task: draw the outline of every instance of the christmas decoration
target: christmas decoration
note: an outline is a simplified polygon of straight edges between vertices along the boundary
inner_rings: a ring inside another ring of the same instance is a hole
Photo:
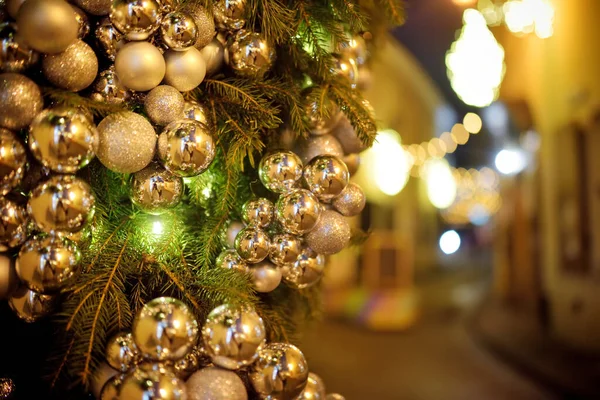
[[[270,240],[267,234],[259,228],[253,227],[246,227],[237,234],[235,240],[235,249],[242,259],[250,263],[257,263],[265,259],[269,255]]]
[[[105,351],[107,362],[112,368],[122,372],[126,372],[132,368],[134,363],[139,356],[139,352],[133,340],[131,333],[121,332],[112,337],[108,342]]]
[[[213,9],[216,25],[221,30],[238,30],[244,27],[246,21],[244,17],[246,13],[246,0],[218,0],[214,6],[214,11]]]
[[[99,22],[95,32],[95,38],[103,52],[104,56],[108,58],[109,60],[114,61],[117,53],[118,48],[124,45],[123,35],[112,25],[110,20],[107,16]]]
[[[20,245],[27,239],[27,227],[28,219],[25,209],[13,202],[5,199],[2,197],[0,200],[0,252],[3,252]]]
[[[313,136],[300,142],[297,146],[297,153],[304,164],[308,164],[314,157],[321,155],[329,155],[341,158],[345,155],[342,147],[338,140],[333,136],[328,134],[318,136]]]
[[[206,107],[202,104],[195,101],[185,101],[184,105],[183,114],[183,118],[192,119],[197,121],[209,127],[211,126],[211,122],[210,122]]]
[[[206,72],[206,65],[200,51],[193,47],[183,51],[176,51],[170,50],[165,52],[164,57],[166,65],[165,82],[182,92],[186,92],[196,88],[204,79]]]
[[[0,153],[2,156],[0,159],[0,195],[5,195],[17,186],[23,178],[26,169],[27,157],[25,152],[25,148],[21,142],[15,134],[8,130],[0,128]]]
[[[335,128],[331,132],[334,137],[338,140],[345,154],[359,153],[365,150],[365,146],[364,145],[357,136],[355,130],[350,121],[346,117],[342,117],[339,121]]]
[[[256,291],[262,293],[268,293],[276,289],[280,284],[282,277],[282,271],[277,266],[272,263],[267,261],[264,261],[252,266],[254,267],[251,270],[252,274],[253,284]]]
[[[209,367],[200,370],[191,375],[186,382],[187,400],[247,400],[248,397],[245,386],[239,376],[234,372],[214,367]]]
[[[19,9],[25,0],[8,0],[4,3],[6,3],[6,10],[10,16],[14,19],[16,19],[18,12]]]
[[[132,180],[132,191],[131,198],[132,202],[145,212],[152,214],[161,214],[179,203],[183,194],[183,179],[177,175],[173,175],[162,167],[156,164],[152,164],[141,171],[134,174]]]
[[[45,77],[53,84],[58,87],[75,92],[85,89],[95,80],[98,70],[98,60],[94,51],[89,45],[80,40],[76,40],[69,45],[65,51],[57,54],[50,54],[45,56],[42,63],[42,69]]]
[[[359,214],[364,209],[366,202],[366,198],[364,193],[360,186],[352,182],[351,181],[341,193],[341,194],[332,200],[333,207],[341,214],[345,216],[353,216]]]
[[[345,400],[345,397],[339,394],[335,393],[331,394],[329,394],[326,396],[326,400]]]
[[[94,101],[101,102],[105,102],[111,104],[120,104],[130,99],[131,95],[130,91],[121,84],[121,82],[115,72],[114,67],[112,67],[100,73],[93,87],[94,91],[90,96]]]
[[[111,6],[110,17],[111,22],[117,30],[126,36],[128,40],[137,41],[145,40],[159,28],[162,16],[160,3],[156,0],[114,0]]]
[[[326,156],[318,156],[312,159],[305,167],[303,171],[303,176],[306,186],[322,201],[329,202],[334,198],[341,194],[347,185],[349,180],[349,175],[348,170],[344,162],[340,158],[324,155]]]
[[[276,205],[276,216],[279,222],[285,231],[292,234],[301,235],[307,233],[314,228],[317,223],[321,213],[321,207],[317,198],[314,194],[307,190],[303,189],[296,189],[285,194],[281,195]]]
[[[325,400],[326,396],[325,386],[323,380],[317,375],[312,372],[309,372],[307,383],[305,388],[297,399],[298,400]]]
[[[124,86],[130,89],[140,91],[146,91],[154,88],[159,85],[165,76],[166,70],[166,64],[162,54],[158,49],[151,44],[146,42],[130,42],[118,50],[115,59],[115,70]]]
[[[224,247],[231,249],[233,249],[235,245],[235,239],[237,235],[245,226],[244,224],[238,221],[231,221],[225,228],[221,234],[221,241]]]
[[[119,395],[120,389],[124,376],[119,375],[115,375],[110,378],[102,387],[100,393],[96,398],[103,400],[119,400]]]
[[[249,375],[253,387],[262,398],[281,399],[295,399],[304,389],[307,383],[308,377],[308,367],[304,356],[298,348],[292,345],[284,343],[271,343],[264,347],[259,353],[258,358]]]
[[[351,237],[350,227],[345,217],[335,211],[329,210],[324,210],[321,215],[319,220],[315,227],[306,236],[306,242],[310,248],[321,254],[334,254],[339,252],[348,245]]]
[[[273,237],[271,241],[271,248],[269,254],[269,258],[274,264],[282,266],[295,262],[300,254],[301,250],[301,242],[297,237],[289,234],[280,234]]]
[[[261,34],[244,30],[240,30],[229,40],[225,54],[225,61],[237,75],[255,78],[262,78],[267,71],[269,70],[275,59],[275,50]]]
[[[165,85],[161,85],[151,90],[146,97],[144,103],[145,111],[152,122],[158,125],[166,125],[175,120],[180,119],[184,109],[185,101],[181,93],[176,89],[171,86]]]
[[[84,39],[90,32],[91,28],[87,14],[80,8],[74,5],[71,5],[75,12],[75,16],[78,26],[78,36],[77,34],[78,39]]]
[[[73,0],[76,4],[90,14],[98,16],[107,15],[110,13],[112,1],[110,0]]]
[[[235,249],[226,249],[220,253],[215,262],[218,267],[237,270],[243,272],[249,272],[248,266],[237,253]]]
[[[17,277],[13,261],[11,257],[1,254],[0,255],[0,299],[5,299],[9,297],[12,293],[18,286],[18,277]]]
[[[158,150],[160,159],[166,168],[173,173],[182,176],[187,177],[199,175],[206,170],[213,160],[215,156],[215,144],[212,136],[206,126],[194,120],[186,119],[175,121],[165,127],[158,140]]]
[[[174,373],[168,370],[146,370],[136,369],[125,376],[118,390],[119,395],[119,399],[142,400],[150,399],[155,400],[186,400],[185,383],[176,377]]]
[[[181,12],[171,12],[164,17],[161,24],[160,29],[161,36],[163,41],[171,50],[180,51],[186,50],[195,45],[199,34],[197,25],[191,15]]]
[[[199,5],[192,5],[188,4],[184,5],[184,12],[191,16],[197,28],[197,37],[194,46],[200,50],[211,43],[216,34],[214,21],[213,17],[209,14],[205,8]]]
[[[303,289],[314,285],[321,279],[325,266],[325,259],[323,255],[315,253],[311,248],[305,247],[297,258],[293,264],[286,264],[282,269],[283,279],[285,283],[292,287],[299,289]]]
[[[245,203],[242,207],[242,216],[245,223],[250,226],[254,226],[260,228],[265,228],[269,226],[273,220],[274,206],[272,202],[264,198],[260,198],[255,200],[251,200]]]
[[[206,75],[210,76],[214,74],[220,70],[224,62],[225,49],[222,43],[219,40],[215,39],[208,44],[200,50],[201,55],[205,62],[206,68]]]
[[[281,193],[287,192],[293,188],[301,177],[303,168],[301,160],[295,153],[287,151],[277,151],[262,157],[259,167],[259,176],[261,181],[266,188],[274,192]]]
[[[334,74],[339,76],[343,79],[347,80],[351,88],[355,89],[357,87],[358,79],[358,69],[356,61],[352,58],[347,56],[340,56],[335,58],[335,63],[332,70]]]
[[[25,46],[17,41],[17,34],[16,25],[13,23],[5,22],[0,24],[0,70],[3,72],[22,72],[35,64],[39,59],[39,54],[35,51]]]
[[[40,89],[33,81],[23,75],[14,73],[5,73],[0,75],[0,103],[2,106],[0,109],[0,126],[7,129],[18,130],[27,127],[32,120],[41,110],[43,106],[43,101]]]
[[[11,294],[8,302],[12,310],[18,317],[26,322],[34,322],[39,319],[48,315],[54,308],[56,300],[55,295],[41,294],[36,292],[23,286]]]

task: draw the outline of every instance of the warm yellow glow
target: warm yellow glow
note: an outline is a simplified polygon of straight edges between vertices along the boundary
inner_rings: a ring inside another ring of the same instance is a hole
[[[467,143],[469,139],[469,133],[462,124],[455,124],[452,129],[451,132],[452,139],[459,145],[463,145]]]
[[[482,121],[480,117],[476,114],[474,113],[467,113],[464,118],[463,120],[463,124],[465,128],[468,132],[472,134],[476,134],[480,132],[482,128]]]
[[[479,0],[477,8],[481,12],[485,19],[488,25],[492,26],[496,26],[502,23],[503,17],[503,11],[502,6],[498,5],[492,0]]]
[[[155,235],[162,235],[162,234],[164,230],[163,224],[159,221],[154,221],[152,227],[152,233]]]
[[[428,197],[431,203],[438,209],[445,209],[452,205],[457,195],[457,185],[449,164],[445,159],[431,159],[423,166],[422,177],[426,180]]]
[[[453,153],[457,148],[457,144],[453,138],[451,133],[449,132],[444,132],[440,137],[440,138],[444,143],[446,147],[446,152],[449,154]]]
[[[554,8],[548,0],[510,0],[505,3],[503,7],[505,18],[505,23],[510,31],[516,33],[528,33],[535,32],[537,36],[543,39],[552,36],[553,32]]]
[[[446,63],[449,77],[453,89],[466,104],[478,107],[484,107],[489,105],[497,98],[499,89],[504,76],[505,69],[503,48],[499,45],[494,36],[487,26],[486,21],[480,12],[474,9],[466,9],[463,15],[464,25],[459,38],[453,43],[451,48],[446,55]]]
[[[453,2],[454,3],[460,6],[469,6],[474,4],[478,1],[476,0],[452,0]]]
[[[377,139],[373,147],[366,151],[364,155],[365,166],[368,166],[376,186],[386,195],[393,196],[399,193],[405,186],[408,180],[410,167],[408,158],[401,144],[400,134],[393,130],[383,130],[378,133]]]
[[[519,149],[504,149],[499,152],[495,158],[495,165],[498,171],[503,174],[508,175],[514,175],[520,173],[527,165],[527,160],[525,155],[523,151]]]
[[[429,141],[429,142],[427,147],[429,155],[434,158],[441,158],[445,156],[446,152],[446,146],[444,142],[439,138],[434,138]]]

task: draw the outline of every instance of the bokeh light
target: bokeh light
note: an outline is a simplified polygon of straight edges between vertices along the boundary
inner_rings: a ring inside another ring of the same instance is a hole
[[[469,139],[470,134],[469,133],[462,124],[455,124],[452,129],[451,132],[452,137],[455,142],[459,145],[463,145],[467,143]]]
[[[453,254],[458,251],[461,245],[461,240],[459,234],[454,230],[450,230],[443,233],[440,237],[439,242],[439,246],[441,250],[444,254],[449,255]]]
[[[527,165],[527,160],[526,156],[522,150],[518,149],[504,149],[499,152],[495,158],[495,165],[497,170],[501,173],[505,175],[514,175],[520,173]]]
[[[400,135],[395,130],[383,130],[378,133],[377,139],[372,148],[365,152],[365,164],[371,167],[368,169],[372,172],[374,181],[379,190],[385,194],[391,196],[398,194],[404,187],[408,181],[410,165],[405,151],[401,145]]]
[[[152,225],[152,233],[155,235],[162,235],[164,229],[163,225],[161,221],[154,221]]]
[[[472,113],[467,113],[464,118],[463,120],[463,124],[465,128],[468,132],[472,134],[476,134],[480,132],[482,128],[482,121],[478,114]]]
[[[430,159],[424,165],[421,175],[426,181],[428,197],[433,206],[439,209],[445,209],[452,205],[457,196],[457,187],[456,182],[449,165],[445,159]]]

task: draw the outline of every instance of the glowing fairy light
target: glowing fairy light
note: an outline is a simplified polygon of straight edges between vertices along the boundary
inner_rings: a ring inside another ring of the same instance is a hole
[[[389,196],[393,196],[399,193],[404,187],[408,181],[410,168],[409,159],[406,151],[402,148],[400,136],[395,130],[383,130],[378,133],[377,139],[372,148],[367,151],[364,156],[365,165],[372,174],[375,184],[380,191]]]
[[[161,221],[154,221],[152,225],[152,233],[155,235],[162,235],[164,231],[164,227]]]
[[[457,186],[455,178],[446,159],[430,159],[423,167],[423,171],[422,176],[426,181],[428,197],[433,206],[439,209],[445,209],[451,206],[454,201],[455,201],[457,193]]]
[[[548,0],[511,0],[505,3],[503,7],[505,22],[509,30],[514,33],[522,33],[522,34],[534,32],[539,37],[543,39],[547,38],[553,35],[553,26],[555,10]]]
[[[451,230],[443,233],[439,240],[439,246],[443,253],[447,255],[453,254],[458,251],[461,245],[461,240],[459,234],[455,230]]]

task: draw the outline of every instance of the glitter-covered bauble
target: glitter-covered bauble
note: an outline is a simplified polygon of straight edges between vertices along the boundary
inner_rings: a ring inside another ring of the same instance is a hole
[[[185,50],[195,45],[198,37],[198,28],[192,16],[183,12],[172,12],[166,15],[165,15],[161,23],[160,31],[163,42],[172,50],[181,51]]]
[[[71,175],[56,175],[37,186],[32,192],[27,207],[28,213],[39,229],[47,233],[53,233],[57,231],[76,232],[82,229],[93,216],[95,201],[91,188],[86,182]]]
[[[144,212],[157,215],[161,214],[176,206],[180,202],[184,189],[183,179],[179,176],[172,174],[157,163],[152,163],[147,167],[133,175],[132,182],[131,200],[136,205]]]
[[[94,156],[98,143],[98,132],[95,126],[85,114],[74,108],[60,106],[45,110],[36,117],[30,126],[28,144],[33,155],[42,165],[60,173],[73,173],[88,164]]]
[[[200,50],[202,56],[205,62],[206,66],[206,75],[210,76],[214,74],[220,70],[224,62],[224,58],[225,50],[223,45],[218,39],[213,39],[212,41]]]
[[[0,127],[0,195],[4,196],[17,186],[21,181],[25,173],[27,162],[27,157],[25,148],[20,139],[12,132]]]
[[[16,261],[16,271],[19,277],[30,289],[40,293],[50,293],[58,291],[68,286],[80,271],[80,266],[81,254],[75,243],[68,239],[55,236],[37,236],[27,241],[22,247]]]
[[[112,25],[109,18],[103,18],[98,24],[94,35],[98,43],[104,54],[109,60],[114,61],[118,50],[124,43],[123,35]]]
[[[184,382],[176,377],[174,373],[166,369],[154,370],[149,370],[135,369],[125,376],[119,390],[119,399],[136,400],[186,400],[187,398]]]
[[[213,7],[214,16],[217,27],[220,30],[229,30],[231,31],[238,30],[244,27],[246,20],[246,0],[218,0]]]
[[[132,332],[134,341],[141,353],[148,358],[159,361],[180,359],[196,344],[198,337],[198,324],[191,310],[181,301],[168,297],[159,297],[148,302],[137,315],[133,323]]]
[[[215,364],[221,367],[233,370],[248,366],[253,363],[257,356],[257,352],[266,344],[266,329],[262,318],[251,308],[224,304],[212,310],[209,314],[202,328],[202,339],[207,353]]]
[[[236,74],[243,77],[262,78],[272,65],[275,60],[276,53],[274,48],[263,35],[259,33],[241,30],[234,35],[229,41],[227,47],[225,55],[225,61]]]
[[[76,4],[90,14],[98,16],[107,15],[109,14],[111,10],[112,0],[74,0],[75,5]]]
[[[22,72],[36,63],[39,59],[39,54],[33,50],[16,40],[17,36],[16,27],[14,23],[5,22],[0,24],[0,71],[5,72]]]
[[[216,266],[221,268],[237,270],[245,273],[249,271],[248,266],[241,258],[234,249],[226,249],[220,253],[216,260]]]
[[[0,75],[0,126],[12,130],[18,130],[27,127],[38,113],[42,110],[43,104],[42,94],[39,87],[30,79],[21,74],[13,73],[4,73]]]
[[[239,232],[235,240],[235,249],[242,259],[250,263],[256,263],[265,259],[269,255],[270,241],[268,235],[261,229],[254,227],[246,227]]]
[[[81,39],[85,38],[89,33],[91,28],[89,22],[87,15],[82,9],[74,5],[71,5],[74,11],[78,26],[78,38]]]
[[[178,90],[171,86],[165,85],[160,85],[150,91],[146,97],[144,103],[144,108],[148,116],[152,122],[158,125],[166,125],[175,120],[180,119],[184,109],[185,101],[182,94]]]
[[[344,155],[343,148],[337,139],[333,136],[329,134],[318,136],[312,136],[307,139],[300,140],[298,144],[298,149],[296,152],[300,157],[302,161],[305,165],[315,157],[321,155],[330,155],[338,157],[343,157]]]
[[[294,153],[289,151],[276,151],[266,155],[261,159],[258,172],[260,180],[267,189],[277,193],[283,193],[292,189],[301,177],[303,167],[302,162],[298,156]]]
[[[276,204],[276,217],[286,232],[297,235],[302,235],[312,230],[318,222],[321,211],[321,206],[316,196],[310,191],[303,189],[296,189],[288,193],[281,195]]]
[[[273,220],[274,206],[272,202],[265,198],[259,198],[254,200],[250,200],[245,203],[242,208],[242,216],[247,225],[261,228],[265,228],[269,226]]]
[[[165,76],[166,68],[165,60],[159,50],[154,46],[147,42],[130,42],[123,46],[117,53],[115,59],[115,70],[120,80],[124,86],[130,89],[138,91],[148,91],[158,86]]]
[[[7,299],[19,285],[19,280],[16,274],[14,265],[14,261],[12,257],[0,253],[0,300]]]
[[[136,113],[128,111],[110,114],[98,124],[99,140],[98,148],[96,153],[98,158],[104,166],[113,171],[121,173],[132,173],[141,170],[151,162],[154,156],[156,144],[156,134],[153,127],[147,119]]]
[[[43,53],[53,54],[62,52],[77,39],[79,27],[73,8],[65,0],[27,0],[21,6],[16,18],[19,35],[29,47]]]
[[[170,50],[165,52],[164,57],[166,64],[165,82],[182,92],[189,91],[196,88],[203,81],[206,74],[206,66],[203,58],[199,50],[198,51],[194,46],[184,51],[174,51]]]
[[[29,323],[34,322],[50,314],[53,310],[56,303],[56,298],[54,295],[42,294],[31,290],[25,286],[23,286],[11,294],[8,303],[15,314],[21,319]]]
[[[200,370],[191,375],[186,382],[187,393],[188,395],[187,400],[248,400],[247,392],[243,382],[239,376],[234,372],[216,367],[208,367]]]
[[[256,362],[252,367],[249,376],[252,385],[260,397],[275,400],[279,400],[296,399],[304,389],[307,383],[309,372],[307,362],[302,352],[296,347],[290,344],[284,343],[270,343],[259,352],[259,356]]]
[[[19,246],[27,240],[28,228],[27,230],[28,218],[25,208],[20,206],[13,202],[8,200],[3,197],[0,197],[0,253],[12,248]]]
[[[10,16],[14,19],[16,19],[18,12],[18,11],[25,0],[6,0],[5,2],[5,6],[6,10]]]
[[[145,40],[159,28],[162,16],[161,5],[158,0],[114,0],[111,7],[110,15],[110,19],[115,28],[125,35],[128,40],[137,41]]]
[[[198,175],[206,170],[214,159],[216,151],[216,146],[213,138],[206,126],[194,120],[188,119],[182,119],[173,122],[166,126],[160,135],[158,142],[158,148],[159,156],[163,164],[169,171],[184,177],[189,177]]]
[[[98,60],[94,51],[88,44],[80,40],[76,40],[64,51],[60,53],[47,55],[43,58],[42,69],[44,75],[51,83],[60,88],[71,91],[77,92],[86,88],[95,80],[98,70]]]
[[[331,134],[337,138],[343,149],[345,154],[359,153],[366,149],[366,147],[358,137],[355,129],[348,118],[344,116],[340,121],[338,125],[334,128]]]
[[[353,182],[350,182],[338,197],[334,198],[332,202],[333,207],[340,213],[345,216],[353,216],[359,214],[364,209],[366,202],[366,197],[361,187]]]
[[[254,289],[258,292],[263,293],[269,293],[276,289],[280,284],[282,277],[282,270],[269,261],[263,261],[253,266],[251,270],[252,274],[252,281]]]
[[[235,238],[237,235],[245,226],[242,222],[238,221],[230,221],[222,231],[220,235],[220,239],[222,244],[225,248],[233,249],[235,245]]]
[[[331,210],[323,211],[317,224],[313,230],[306,235],[306,244],[312,249],[321,254],[334,254],[339,252],[347,246],[351,237],[351,231],[347,218],[335,211]]]
[[[301,240],[296,236],[288,234],[278,234],[273,237],[271,241],[271,247],[269,255],[270,260],[275,264],[280,266],[292,263],[296,261],[301,252]]]
[[[110,68],[100,73],[93,87],[93,93],[89,96],[93,101],[104,102],[111,104],[120,104],[130,99],[131,93],[120,81],[112,65]]]
[[[333,66],[331,71],[334,75],[338,75],[343,79],[347,81],[352,89],[356,89],[358,81],[358,67],[355,59],[347,56],[338,56],[334,58],[335,62]]]
[[[361,164],[361,158],[359,154],[351,154],[344,156],[343,159],[342,159],[346,165],[351,176],[354,176],[357,172]]]
[[[212,126],[211,120],[209,118],[209,112],[207,108],[204,104],[199,103],[195,101],[185,101],[183,111],[183,118],[188,119],[192,119],[197,121],[207,126],[208,127]]]
[[[299,289],[303,289],[314,285],[321,279],[325,266],[325,258],[324,256],[313,251],[312,249],[305,247],[294,263],[286,265],[282,268],[283,278],[284,282],[290,286]]]
[[[323,380],[319,376],[312,372],[310,372],[308,378],[306,386],[300,395],[296,400],[325,400],[326,394],[325,386]]]
[[[349,181],[350,175],[346,166],[340,158],[328,155],[314,157],[304,168],[303,175],[304,181],[307,187],[316,195],[318,199],[324,202],[329,202],[335,197],[341,194],[346,187]]]
[[[194,46],[199,50],[208,45],[212,41],[216,34],[214,19],[212,15],[208,13],[206,9],[199,5],[194,5],[189,3],[184,6],[183,11],[192,17],[197,27],[198,35]]]
[[[111,367],[121,372],[125,372],[132,368],[139,355],[139,351],[133,341],[132,334],[127,332],[119,332],[108,340],[105,351],[106,360]]]

